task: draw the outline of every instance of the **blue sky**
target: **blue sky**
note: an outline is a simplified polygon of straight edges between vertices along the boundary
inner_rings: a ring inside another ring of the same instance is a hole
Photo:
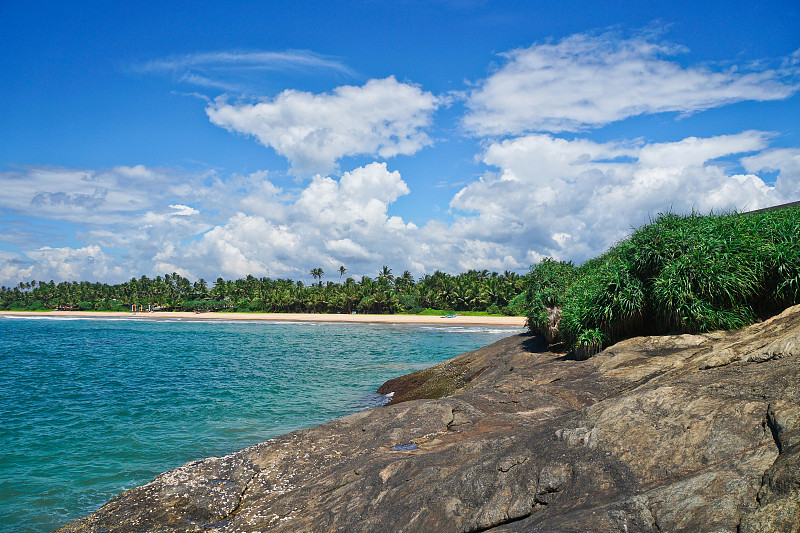
[[[193,279],[255,275],[298,279],[316,266],[331,274],[343,264],[353,276],[374,275],[382,265],[419,276],[440,269],[455,273],[471,268],[523,271],[546,256],[581,261],[598,254],[661,211],[744,210],[800,200],[800,5],[797,1],[737,2],[604,2],[376,1],[338,2],[138,2],[0,2],[0,249],[0,284],[32,280],[119,280],[177,272]]]

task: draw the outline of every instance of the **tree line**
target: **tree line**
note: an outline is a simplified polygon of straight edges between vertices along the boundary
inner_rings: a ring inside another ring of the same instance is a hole
[[[323,281],[325,274],[321,267],[310,270],[313,283],[288,279],[257,278],[251,275],[235,280],[218,279],[211,285],[203,279],[192,281],[176,273],[150,278],[142,276],[123,283],[33,281],[20,283],[13,287],[0,286],[0,310],[49,310],[57,308],[90,311],[129,311],[133,305],[164,311],[203,311],[353,313],[388,314],[401,312],[421,313],[428,309],[462,312],[517,315],[526,312],[520,305],[527,277],[508,271],[502,273],[472,270],[454,276],[438,271],[416,279],[408,270],[397,276],[385,265],[374,278],[366,276],[357,281],[351,277],[344,278],[347,270],[343,265],[335,273],[337,281]]]

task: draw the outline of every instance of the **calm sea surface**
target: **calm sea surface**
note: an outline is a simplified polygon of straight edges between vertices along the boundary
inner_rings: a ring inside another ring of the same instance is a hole
[[[87,319],[43,317],[22,318],[0,317],[0,531],[46,532],[94,510],[123,490],[149,482],[155,475],[198,458],[223,455],[286,432],[315,425],[386,401],[373,391],[385,381],[519,332],[522,328],[364,325],[180,320],[140,318]]]

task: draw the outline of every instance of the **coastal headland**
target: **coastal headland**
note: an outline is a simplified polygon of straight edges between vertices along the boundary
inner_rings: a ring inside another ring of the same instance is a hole
[[[242,320],[258,321],[322,322],[345,323],[406,324],[441,325],[474,325],[497,326],[525,326],[526,317],[500,316],[467,316],[463,315],[451,316],[383,314],[337,314],[293,313],[257,313],[211,312],[200,313],[184,312],[158,312],[154,313],[142,312],[133,313],[129,312],[54,311],[45,312],[25,311],[0,311],[0,316],[72,317],[77,318],[117,318],[122,317],[160,319]]]
[[[520,334],[385,384],[379,391],[395,393],[390,405],[366,410],[322,425],[290,433],[223,457],[194,461],[119,495],[93,514],[65,526],[60,532],[141,531],[401,531],[476,532],[482,531],[603,532],[713,531],[746,533],[796,531],[800,520],[800,306],[795,306],[774,317],[741,330],[633,338],[612,345],[586,361],[550,351],[542,337]]]

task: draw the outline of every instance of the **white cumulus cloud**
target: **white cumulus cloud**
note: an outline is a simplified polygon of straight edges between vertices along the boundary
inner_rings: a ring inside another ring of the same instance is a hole
[[[685,67],[670,58],[685,50],[645,35],[624,40],[610,33],[599,35],[577,34],[556,42],[539,43],[503,54],[506,62],[468,95],[467,104],[469,110],[464,119],[465,129],[479,135],[518,134],[535,131],[562,132],[600,126],[632,116],[664,112],[691,113],[744,100],[766,101],[786,98],[800,88],[796,80],[799,68],[750,70],[738,69],[717,70],[707,67]]]
[[[174,210],[171,214],[174,216],[190,216],[194,215],[199,214],[199,211],[189,206],[184,205],[180,204],[173,204],[168,207]]]
[[[285,189],[272,183],[266,173],[253,173],[248,177],[250,182],[239,202],[240,211],[212,228],[190,246],[161,247],[166,251],[158,257],[166,264],[192,264],[195,272],[208,276],[242,276],[247,274],[298,279],[308,277],[310,267],[321,267],[330,274],[344,264],[351,275],[374,274],[375,265],[390,264],[409,264],[409,258],[416,253],[418,227],[389,212],[393,203],[411,192],[398,171],[389,170],[386,163],[375,162],[343,173],[340,177],[316,175],[298,189]]]
[[[334,169],[339,157],[366,154],[387,158],[402,154],[412,154],[432,143],[425,130],[430,126],[433,112],[440,106],[438,98],[414,85],[398,82],[393,76],[385,79],[372,79],[362,86],[341,86],[329,93],[315,94],[294,90],[286,90],[271,99],[255,103],[230,102],[226,97],[219,97],[205,109],[211,122],[230,131],[254,136],[260,143],[271,148],[288,159],[294,172],[299,174],[326,173]]]
[[[353,273],[370,271],[370,265],[381,261],[406,264],[415,247],[414,236],[419,228],[389,213],[390,204],[410,191],[398,171],[388,171],[386,163],[373,163],[344,173],[339,179],[317,175],[298,193],[287,193],[272,185],[262,175],[254,190],[260,201],[253,201],[251,196],[241,203],[252,208],[247,212],[240,212],[205,233],[199,241],[190,248],[177,246],[160,258],[170,264],[188,261],[207,271],[227,276],[262,275],[298,278],[308,273],[307,268],[319,266],[331,273],[343,263]]]
[[[787,175],[785,185],[768,184],[755,173],[739,174],[726,171],[726,165],[715,162],[717,158],[765,150],[769,136],[761,132],[749,131],[738,134],[705,138],[688,138],[678,142],[635,145],[623,143],[597,143],[586,140],[567,140],[544,134],[533,134],[488,145],[483,161],[498,170],[465,187],[454,196],[450,207],[462,213],[447,230],[458,239],[478,241],[493,246],[493,258],[510,255],[520,261],[548,256],[581,261],[599,254],[659,213],[671,210],[677,213],[756,209],[796,200],[789,192],[800,184],[800,174]],[[767,151],[744,159],[743,164],[751,171],[767,168],[770,157],[782,164],[793,161],[795,153]]]
[[[0,282],[4,286],[14,286],[20,282],[38,278],[34,275],[39,273],[36,269],[36,264],[28,258],[24,257],[20,254],[11,252],[0,251]]]
[[[742,159],[742,164],[746,171],[751,172],[767,171],[779,173],[774,186],[784,197],[800,202],[800,148],[780,148],[765,151]]]
[[[0,207],[22,214],[34,213],[39,217],[57,220],[104,225],[134,221],[136,217],[149,210],[160,208],[166,203],[180,197],[195,198],[203,189],[187,181],[187,177],[163,170],[138,165],[134,166],[120,166],[102,170],[89,170],[58,167],[34,167],[22,170],[0,171],[0,189],[4,190],[0,197]],[[181,214],[191,214],[184,209],[193,209],[181,204],[173,204],[183,210]],[[188,179],[199,183],[199,175]]]
[[[115,262],[113,258],[105,254],[98,245],[89,245],[81,248],[73,248],[65,247],[59,248],[45,247],[26,252],[26,256],[34,262],[34,267],[30,272],[37,278],[43,280],[61,280],[92,281],[110,279],[120,279],[125,273],[124,268]]]

